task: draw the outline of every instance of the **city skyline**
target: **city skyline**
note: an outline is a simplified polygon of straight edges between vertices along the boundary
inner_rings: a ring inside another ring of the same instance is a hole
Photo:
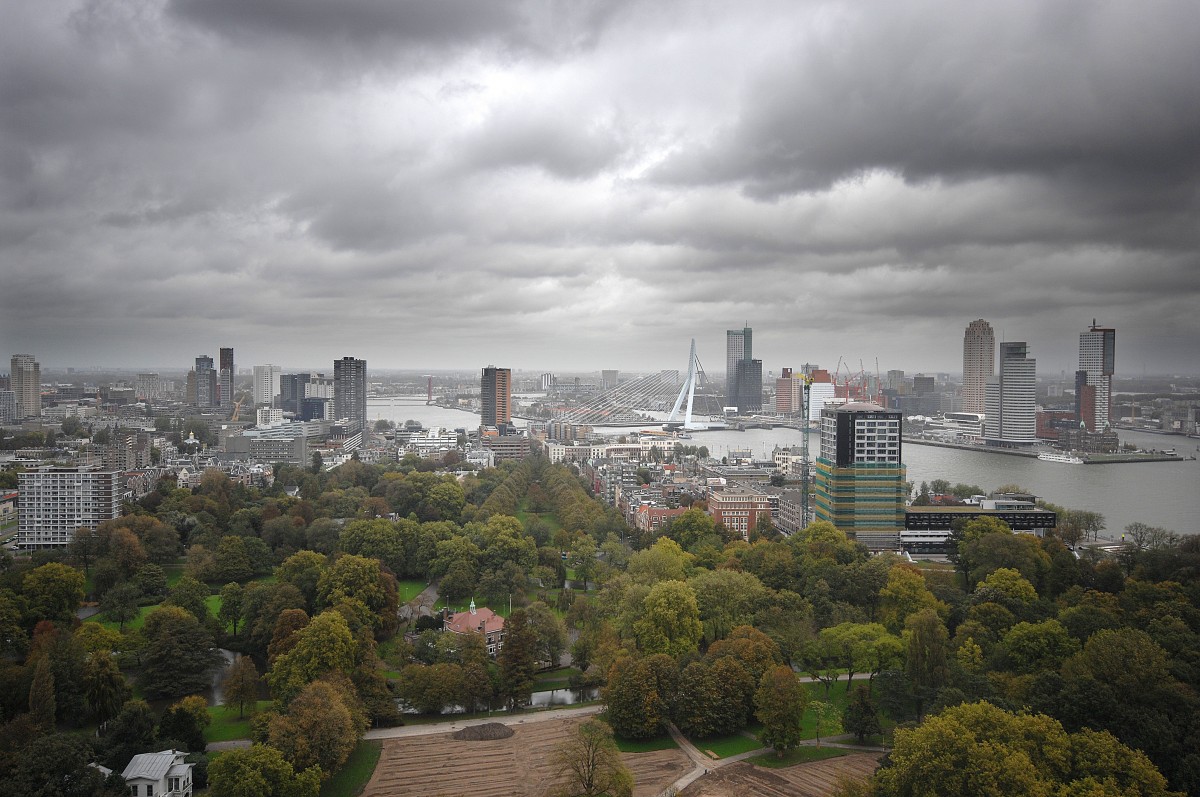
[[[98,365],[160,368],[233,344],[239,361],[311,367],[352,351],[382,369],[470,368],[495,360],[540,370],[679,368],[694,336],[702,362],[717,370],[724,330],[748,323],[765,372],[808,362],[956,373],[962,354],[954,331],[973,318],[988,318],[998,339],[1028,340],[1045,374],[1076,370],[1078,331],[1091,319],[1121,330],[1120,373],[1200,373],[1199,267],[1200,95],[1197,3],[1048,5],[1030,1],[978,7],[946,3],[535,6],[515,4],[242,3],[177,0],[148,6],[51,0],[8,4],[0,45],[7,113],[0,120],[0,274],[0,348],[37,355],[44,368]]]

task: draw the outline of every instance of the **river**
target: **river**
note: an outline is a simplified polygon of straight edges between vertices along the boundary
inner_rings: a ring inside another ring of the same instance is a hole
[[[1100,512],[1106,519],[1107,532],[1111,537],[1135,521],[1184,533],[1200,533],[1200,458],[1179,462],[1154,462],[1101,465],[1070,465],[1000,454],[927,446],[905,443],[901,449],[909,480],[918,483],[940,478],[980,486],[990,491],[1004,484],[1017,484],[1048,501],[1066,507]],[[751,450],[755,458],[769,459],[775,446],[799,446],[803,432],[793,429],[780,428],[767,430],[693,432],[688,444],[706,446],[712,456],[721,457],[733,450]],[[423,397],[368,398],[367,411],[369,419],[387,418],[401,424],[410,418],[429,426],[474,428],[479,422],[477,413],[425,405]],[[1200,456],[1200,439],[1121,430],[1120,439],[1146,449],[1176,449],[1182,456]],[[810,450],[815,453],[819,448],[818,433],[810,430]],[[614,435],[648,426],[605,430]]]

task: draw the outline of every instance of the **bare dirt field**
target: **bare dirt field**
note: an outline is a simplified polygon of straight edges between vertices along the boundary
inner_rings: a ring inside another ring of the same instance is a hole
[[[868,778],[878,766],[879,753],[855,753],[846,756],[779,769],[760,768],[746,762],[738,762],[713,771],[691,784],[680,793],[680,797],[828,797],[840,776],[847,775],[858,778]]]
[[[521,797],[542,797],[556,784],[548,762],[552,752],[571,728],[580,723],[582,719],[562,719],[514,726],[515,734],[512,738],[487,741],[459,741],[446,734],[387,739],[374,774],[363,793],[364,797],[444,797],[506,795]],[[623,758],[635,777],[635,797],[652,797],[692,769],[692,764],[679,749],[645,753],[623,754]]]

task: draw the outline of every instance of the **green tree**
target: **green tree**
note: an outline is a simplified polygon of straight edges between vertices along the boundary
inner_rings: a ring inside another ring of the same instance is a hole
[[[830,702],[815,701],[810,704],[814,719],[814,729],[816,745],[820,747],[821,737],[833,734],[840,730],[840,716],[836,706]]]
[[[1167,797],[1166,780],[1142,753],[1123,746],[1108,734],[1089,731],[1069,735],[1057,721],[1041,714],[1013,714],[987,702],[957,705],[925,720],[917,728],[897,730],[888,766],[878,770],[874,779],[875,793],[881,797],[934,793],[940,797],[1051,795],[1135,795]]]
[[[842,724],[844,730],[855,735],[860,744],[864,744],[867,736],[882,733],[877,708],[871,699],[870,690],[867,686],[860,684],[854,691],[843,712]]]
[[[567,646],[567,631],[564,623],[552,609],[541,601],[535,601],[526,608],[527,618],[530,626],[537,638],[537,646],[536,661],[548,663],[552,667],[559,666],[561,656]]]
[[[84,575],[73,568],[57,562],[51,562],[35,568],[25,574],[22,583],[22,594],[25,598],[30,616],[38,620],[50,620],[69,624],[74,620],[76,612],[84,597]]]
[[[193,752],[204,752],[205,746],[204,731],[211,722],[206,699],[197,695],[191,695],[173,704],[165,710],[159,724],[158,737],[162,742],[174,741],[183,746],[175,749],[183,749]]]
[[[461,665],[454,663],[437,663],[429,665],[419,663],[410,665],[401,670],[398,688],[399,695],[412,707],[422,713],[440,713],[448,706],[458,703],[465,691],[464,671]]]
[[[337,611],[329,610],[317,616],[296,634],[296,642],[292,648],[276,658],[267,678],[275,698],[286,704],[302,690],[305,685],[326,674],[333,672],[348,674],[354,670],[356,650],[355,641],[345,618]]]
[[[539,643],[537,634],[530,624],[525,610],[517,609],[506,619],[504,644],[497,658],[500,672],[500,694],[509,709],[513,710],[527,702],[530,697],[534,680]]]
[[[35,726],[45,731],[53,731],[55,724],[55,717],[57,706],[55,694],[55,683],[49,655],[42,655],[37,660],[34,666],[33,678],[29,691],[28,705],[31,720]]]
[[[768,670],[763,676],[755,695],[756,717],[763,726],[762,741],[775,749],[780,756],[786,751],[796,746],[802,737],[802,722],[808,699],[807,691],[790,667],[779,665]]]
[[[249,748],[227,751],[210,763],[208,774],[209,785],[214,797],[317,797],[323,775],[319,768],[312,766],[298,773],[278,749],[263,744],[256,744]]]
[[[275,575],[279,582],[294,585],[304,597],[307,609],[310,613],[315,609],[320,578],[327,568],[326,556],[314,551],[302,550],[291,555],[276,568]]]
[[[111,621],[118,622],[120,631],[124,632],[124,624],[136,618],[140,611],[138,603],[141,596],[141,592],[134,582],[126,582],[117,585],[106,591],[100,603],[100,612]]]
[[[107,722],[118,714],[125,703],[132,695],[132,689],[112,657],[104,654],[94,654],[86,661],[83,673],[83,683],[84,697],[90,713],[103,729]]]
[[[664,653],[676,657],[696,650],[703,633],[703,627],[699,617],[699,610],[695,593],[684,581],[666,581],[654,585],[643,601],[643,613],[632,625],[639,649],[647,653]]]
[[[949,648],[946,628],[934,610],[928,608],[909,616],[906,626],[907,648],[905,671],[917,700],[918,719],[923,716],[923,707],[945,684],[949,675],[948,658]]]
[[[102,773],[90,764],[94,759],[87,740],[75,734],[55,733],[40,736],[7,740],[6,747],[13,751],[5,756],[7,766],[0,770],[0,794],[45,797],[117,797],[128,794],[128,789],[118,777],[119,784],[107,782]]]
[[[902,563],[892,566],[888,571],[886,584],[880,591],[880,601],[879,616],[881,622],[893,633],[899,633],[905,626],[905,622],[908,616],[924,609],[933,609],[937,611],[946,611],[948,607],[937,599],[929,589],[923,575],[916,567]]]
[[[239,719],[244,718],[246,704],[256,705],[258,698],[261,678],[251,656],[243,655],[236,658],[228,670],[222,683],[223,702],[227,705],[237,704],[239,712]]]
[[[610,727],[599,720],[592,718],[577,726],[552,754],[551,763],[564,782],[554,793],[558,797],[631,797],[633,792],[633,776],[623,762]]]
[[[161,606],[147,615],[142,631],[145,641],[141,651],[142,665],[140,680],[144,692],[148,698],[178,697],[203,691],[210,685],[210,675],[224,660],[214,647],[212,636],[193,614],[177,606]]]
[[[609,722],[616,734],[624,738],[649,738],[659,733],[667,720],[670,706],[674,703],[679,680],[678,664],[668,656],[660,654],[643,658],[625,657],[614,662],[609,672],[607,685],[603,694]]]
[[[185,574],[168,592],[164,605],[176,606],[190,613],[199,621],[204,624],[209,618],[209,613],[207,601],[211,594],[211,590],[207,585],[193,577]]]
[[[154,749],[157,740],[155,713],[144,700],[134,699],[126,702],[116,716],[108,723],[101,741],[104,764],[119,772],[124,769],[134,755]]]
[[[568,566],[574,570],[576,579],[583,583],[583,588],[586,592],[588,583],[594,579],[598,562],[595,542],[590,536],[585,534],[576,539],[568,559]]]
[[[244,595],[244,588],[236,582],[229,582],[220,590],[220,607],[218,613],[218,619],[223,629],[231,629],[233,636],[237,638],[238,626],[242,619]]]
[[[248,580],[253,574],[253,569],[247,547],[247,540],[239,536],[229,535],[221,538],[215,554],[215,580],[226,582],[238,582]]]

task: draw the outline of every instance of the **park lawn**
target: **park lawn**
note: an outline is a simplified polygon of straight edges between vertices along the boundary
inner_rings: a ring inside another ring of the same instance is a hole
[[[397,582],[398,595],[400,603],[406,603],[412,600],[428,586],[428,582],[420,580],[408,579],[402,579]]]
[[[739,733],[722,736],[715,736],[702,739],[691,739],[692,743],[704,754],[715,753],[718,758],[725,758],[742,753],[761,748],[763,744],[756,739],[750,738]]]
[[[678,745],[670,735],[665,733],[649,739],[640,739],[636,740],[613,737],[620,752],[627,753],[650,752],[664,750],[677,749]]]
[[[373,775],[381,754],[382,742],[375,740],[360,740],[343,766],[333,774],[331,778],[322,785],[320,792],[321,797],[353,797],[360,794]]]
[[[168,589],[173,588],[183,576],[185,571],[185,565],[181,563],[164,565],[163,569],[167,578]]]
[[[140,629],[149,613],[160,606],[162,604],[152,604],[154,605],[140,606],[138,616],[133,619],[126,622],[124,626],[124,632],[128,632],[132,630]],[[102,615],[97,614],[87,618],[86,622],[95,622],[110,630],[120,632],[121,630],[119,623],[103,619]]]
[[[209,705],[209,714],[212,720],[209,726],[205,729],[204,736],[206,742],[216,742],[250,738],[250,726],[251,720],[255,713],[270,708],[272,701],[266,700],[259,700],[254,707],[247,705],[244,718],[239,719],[237,705]]]
[[[582,675],[582,671],[574,667],[563,667],[536,673],[534,683],[534,690],[538,691],[569,688],[569,680],[572,675]]]
[[[847,689],[847,682],[839,680],[831,687],[829,696],[825,696],[824,687],[820,684],[806,684],[809,692],[809,702],[802,721],[802,740],[816,739],[816,713],[812,706],[813,702],[824,702],[832,704],[836,710],[836,720],[820,734],[822,739],[842,733],[840,718],[849,701]],[[856,678],[853,683],[854,687],[868,684],[867,677],[863,675]]]
[[[807,763],[842,756],[852,752],[844,749],[806,745],[794,748],[786,752],[783,757],[779,757],[773,752],[753,757],[747,760],[758,766],[769,768],[781,768],[803,763]]]

